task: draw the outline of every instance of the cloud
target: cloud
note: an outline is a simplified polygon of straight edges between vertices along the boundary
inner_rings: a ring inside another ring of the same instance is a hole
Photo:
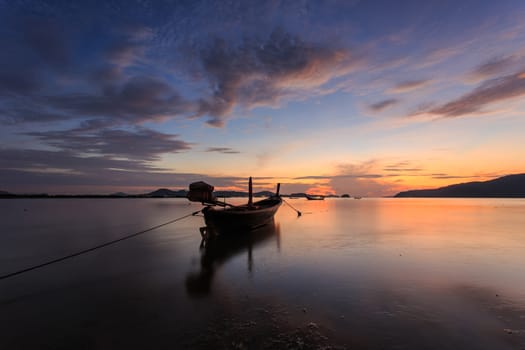
[[[81,129],[77,130],[36,132],[25,133],[27,135],[36,137],[47,144],[64,151],[68,151],[74,154],[93,154],[98,156],[115,157],[145,161],[152,161],[159,160],[162,154],[171,153],[175,153],[190,149],[191,145],[189,143],[176,139],[177,135],[172,135],[158,132],[144,128],[137,127],[132,131],[112,129],[107,129],[87,132]]]
[[[347,49],[338,47],[331,43],[308,42],[282,29],[277,29],[265,35],[249,32],[241,43],[229,37],[209,39],[200,37],[192,44],[190,36],[182,38],[173,49],[173,60],[192,61],[183,65],[170,66],[157,52],[159,48],[158,30],[145,26],[128,26],[125,31],[116,22],[103,40],[91,40],[89,50],[81,50],[74,45],[76,41],[89,37],[85,28],[79,27],[74,31],[65,29],[70,24],[65,17],[60,20],[27,19],[27,25],[21,26],[11,23],[8,32],[0,41],[1,46],[13,48],[0,57],[0,91],[5,96],[1,119],[9,124],[56,121],[69,119],[81,122],[87,119],[105,119],[108,125],[134,124],[171,118],[208,117],[207,124],[221,128],[236,107],[249,109],[261,106],[276,106],[286,100],[302,99],[310,94],[334,92],[324,85],[353,71],[361,60]],[[24,97],[27,104],[23,107],[13,106],[17,97]],[[182,96],[180,87],[195,86],[196,90]]]
[[[29,19],[12,25],[7,31],[9,35],[0,35],[0,45],[9,48],[0,58],[1,122],[10,124],[58,121],[67,119],[81,121],[86,119],[101,118],[106,119],[106,124],[133,124],[194,113],[192,104],[180,96],[177,90],[163,78],[159,78],[158,74],[150,74],[151,66],[141,71],[131,68],[144,58],[147,45],[144,29],[109,35],[103,42],[93,41],[87,53],[72,55],[69,47],[73,37],[80,34],[67,31],[54,21]]]
[[[399,103],[399,99],[387,99],[372,104],[368,106],[369,109],[375,112],[380,112],[386,109]]]
[[[206,149],[206,152],[214,152],[228,154],[236,154],[240,153],[240,152],[228,147],[210,147]]]
[[[144,50],[143,45],[134,42],[124,41],[114,42],[113,41],[112,46],[108,50],[108,59],[113,63],[119,66],[126,66],[130,64],[143,54]]]
[[[295,177],[292,179],[297,180],[307,180],[311,179],[318,180],[324,180],[331,179],[332,177],[332,176],[314,175],[309,175],[305,176]]]
[[[120,68],[124,68],[134,63],[139,60],[143,59],[148,48],[148,44],[153,35],[153,31],[150,27],[138,25],[133,26],[127,26],[123,29],[116,31],[117,34],[115,39],[109,43],[105,50],[105,58],[115,65]]]
[[[0,148],[0,182],[4,189],[14,192],[44,192],[53,191],[54,193],[67,192],[79,193],[79,186],[91,193],[104,193],[109,187],[111,192],[116,188],[129,189],[136,187],[142,188],[147,187],[154,189],[159,187],[186,188],[192,182],[202,180],[219,187],[229,187],[236,186],[238,182],[246,179],[235,177],[217,177],[194,173],[179,173],[156,167],[145,161],[116,159],[107,156],[87,157],[81,157],[70,151],[51,151],[22,149],[12,149]]]
[[[453,57],[463,54],[467,49],[469,42],[464,42],[460,44],[435,49],[428,53],[426,57],[418,64],[416,64],[415,68],[426,68],[443,63],[449,60]]]
[[[418,172],[423,170],[422,168],[410,166],[410,162],[404,161],[403,162],[399,162],[394,164],[386,165],[383,169],[384,171],[395,172]]]
[[[486,106],[495,103],[525,95],[525,70],[517,73],[486,81],[471,92],[464,95],[457,99],[452,101],[428,110],[428,113],[438,115],[445,117],[456,117],[470,114],[481,111]]]
[[[497,57],[493,58],[485,63],[481,64],[469,73],[467,75],[469,79],[477,80],[481,80],[489,78],[508,71],[508,69],[513,67],[516,61],[516,57],[512,56]]]
[[[347,193],[364,196],[390,196],[400,191],[403,187],[391,181],[385,181],[399,174],[383,174],[380,172],[381,166],[381,161],[374,159],[366,161],[353,163],[342,163],[337,166],[337,175],[332,178],[329,183],[332,188],[338,193]]]
[[[336,193],[346,193],[363,196],[381,196],[392,195],[397,192],[396,185],[377,181],[373,179],[361,177],[335,177],[328,183]]]
[[[99,93],[75,93],[47,97],[48,103],[54,108],[72,113],[76,116],[85,118],[100,117],[119,122],[137,123],[171,117],[175,117],[188,112],[193,107],[186,100],[182,98],[174,88],[161,79],[143,76],[135,76],[128,80],[121,86],[108,86]]]
[[[126,169],[129,171],[142,171],[163,170],[154,167],[144,161],[134,160],[113,159],[107,156],[89,157],[81,157],[73,152],[64,150],[56,151],[25,149],[6,149],[4,148],[0,150],[0,169],[5,170],[11,170],[26,171],[34,173],[45,172],[46,169],[55,169],[74,170],[75,173],[95,173],[104,169]]]
[[[353,163],[342,163],[336,166],[336,173],[333,175],[312,175],[296,177],[292,180],[319,180],[315,184],[309,183],[307,188],[318,188],[331,189],[327,192],[334,192],[339,194],[346,193],[351,193],[357,195],[375,196],[380,195],[391,195],[397,192],[397,186],[392,184],[384,183],[380,180],[394,175],[385,175],[378,172],[379,162],[375,160],[370,160],[365,162]]]
[[[329,176],[325,175],[312,175],[296,177],[292,178],[295,180],[312,180],[310,179],[319,180],[331,180],[337,178],[360,179],[368,179],[381,178],[385,176],[383,175],[379,174],[375,174],[353,173],[349,173],[347,174],[333,175]]]
[[[46,123],[60,121],[70,119],[70,116],[54,111],[44,109],[46,108],[41,108],[32,101],[25,98],[20,98],[5,102],[4,101],[5,106],[0,108],[0,124],[9,125],[16,125],[22,123]]]
[[[480,175],[462,176],[458,176],[442,174],[440,175],[435,175],[431,177],[434,179],[438,179],[442,180],[451,179],[471,179],[475,178],[484,177]]]
[[[312,88],[321,86],[334,78],[348,73],[355,64],[355,60],[348,50],[328,47],[306,42],[282,30],[275,30],[265,42],[258,39],[245,39],[242,45],[236,46],[222,39],[215,39],[210,46],[199,52],[204,76],[208,80],[212,91],[212,95],[199,101],[199,107],[197,115],[207,115],[211,117],[208,123],[214,126],[222,126],[225,119],[237,105],[249,108],[262,105],[271,106],[277,104],[285,96]]]
[[[410,80],[401,82],[389,89],[389,92],[394,93],[403,93],[411,91],[424,86],[428,84],[431,81],[427,79],[423,79],[419,80]]]
[[[113,82],[122,80],[124,78],[122,72],[122,68],[117,65],[111,64],[106,64],[96,68],[86,76],[86,80],[91,81],[97,85],[109,84]]]

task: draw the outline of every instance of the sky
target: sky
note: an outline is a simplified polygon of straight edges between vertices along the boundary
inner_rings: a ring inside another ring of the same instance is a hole
[[[336,1],[198,1],[127,0],[123,1],[32,1],[0,0],[0,190],[16,193],[78,194],[123,192],[141,193],[159,188],[181,189],[201,179],[220,189],[245,189],[249,175],[255,177],[254,190],[272,190],[279,181],[284,193],[347,194],[363,196],[389,196],[403,190],[438,187],[461,182],[482,181],[509,174],[525,172],[525,2],[518,0]]]

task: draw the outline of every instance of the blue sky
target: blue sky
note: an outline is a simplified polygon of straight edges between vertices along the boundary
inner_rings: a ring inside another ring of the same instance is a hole
[[[281,181],[285,192],[349,193],[372,196],[389,195],[404,189],[440,186],[457,182],[488,179],[525,170],[523,145],[525,78],[525,3],[518,1],[186,1],[76,1],[0,1],[0,189],[13,192],[83,193],[139,192],[160,187],[183,188],[190,182],[203,179],[221,188],[243,188],[247,176],[255,176],[258,189],[269,189]]]

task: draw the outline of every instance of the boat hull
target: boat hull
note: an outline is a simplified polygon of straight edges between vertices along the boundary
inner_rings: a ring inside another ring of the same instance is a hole
[[[272,222],[275,214],[282,203],[282,199],[280,197],[276,198],[271,198],[253,203],[253,208],[249,208],[245,206],[230,208],[226,208],[206,207],[203,211],[206,225],[210,227],[219,234],[236,233],[250,231],[268,224]]]
[[[318,196],[306,195],[306,198],[309,200],[324,200],[324,197],[322,196]]]

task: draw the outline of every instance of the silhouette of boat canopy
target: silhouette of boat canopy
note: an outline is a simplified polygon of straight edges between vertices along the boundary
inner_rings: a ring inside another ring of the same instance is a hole
[[[247,204],[239,205],[234,205],[223,201],[219,201],[213,194],[214,186],[201,181],[190,184],[187,198],[191,201],[199,202],[206,206],[202,210],[206,225],[218,234],[223,234],[253,230],[272,222],[275,214],[282,203],[282,199],[279,193],[280,184],[277,185],[276,193],[268,198],[259,201],[253,202],[252,178],[250,176],[249,181],[249,195]]]

